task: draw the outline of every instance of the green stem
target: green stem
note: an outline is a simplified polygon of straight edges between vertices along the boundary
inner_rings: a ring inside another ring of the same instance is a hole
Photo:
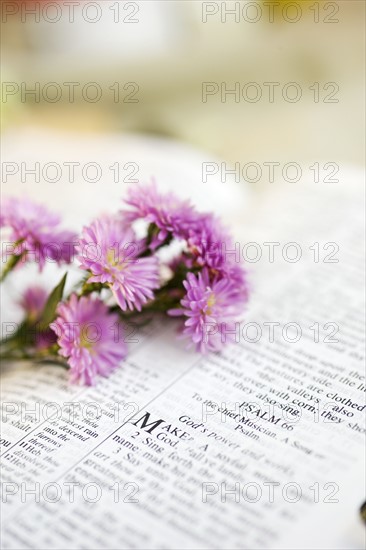
[[[0,356],[0,360],[12,360],[10,361],[18,360],[22,360],[27,359],[31,360],[32,358],[30,355],[24,352],[20,352],[19,347],[18,350],[19,354],[9,353],[1,353]]]
[[[79,294],[79,297],[83,296],[87,296],[92,293],[96,292],[100,293],[102,289],[106,289],[110,287],[105,283],[92,283],[84,282],[82,286],[81,290]]]
[[[11,352],[13,350],[19,349],[19,342],[18,340],[14,340],[14,341],[9,342],[9,344],[5,343],[1,343],[0,350],[0,357],[3,353],[7,353]]]

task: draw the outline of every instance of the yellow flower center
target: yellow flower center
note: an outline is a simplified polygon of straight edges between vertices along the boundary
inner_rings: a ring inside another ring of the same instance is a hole
[[[116,268],[119,270],[117,271],[122,271],[128,264],[128,262],[124,262],[120,263],[118,261],[118,255],[116,256],[115,250],[111,249],[109,249],[106,256],[107,262],[111,267]]]
[[[207,301],[207,306],[208,308],[206,312],[209,315],[213,314],[212,313],[212,309],[216,302],[216,298],[214,293],[211,293],[208,298]]]
[[[92,352],[93,352],[92,346],[93,348],[93,342],[89,339],[88,338],[85,330],[83,330],[81,331],[80,340],[80,345],[85,348]]]
[[[108,264],[110,264],[112,266],[116,266],[117,264],[116,259],[115,252],[113,249],[109,249],[107,252],[107,259],[106,257]]]

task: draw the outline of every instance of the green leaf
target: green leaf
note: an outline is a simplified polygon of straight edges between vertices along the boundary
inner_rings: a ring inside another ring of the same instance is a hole
[[[22,257],[22,255],[12,255],[8,260],[4,268],[0,278],[0,282],[3,282],[7,276],[13,269],[18,263]]]
[[[62,300],[65,283],[66,283],[67,273],[65,274],[59,283],[52,291],[49,296],[45,306],[42,314],[40,324],[45,330],[54,319],[55,319],[57,306]]]

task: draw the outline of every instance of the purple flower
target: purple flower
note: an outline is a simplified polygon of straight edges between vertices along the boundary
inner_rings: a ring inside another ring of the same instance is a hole
[[[39,320],[44,308],[48,298],[48,294],[46,290],[42,287],[38,286],[31,286],[24,292],[20,301],[19,300],[19,304],[23,309],[26,314],[27,318],[32,321],[36,321]]]
[[[34,345],[36,350],[39,354],[43,354],[47,356],[50,347],[57,343],[57,338],[53,330],[49,328],[43,331],[37,331],[35,337],[35,341]]]
[[[143,251],[142,241],[136,240],[135,233],[117,218],[106,218],[94,221],[89,227],[84,227],[78,249],[78,258],[82,268],[91,272],[88,282],[107,284],[111,289],[118,303],[122,310],[133,309],[141,310],[143,304],[154,298],[153,290],[159,287],[159,280],[158,259],[154,257],[139,258],[139,254]]]
[[[156,231],[149,245],[152,250],[156,249],[170,236],[180,239],[186,238],[189,229],[192,223],[195,223],[197,213],[189,201],[183,201],[171,192],[163,194],[159,193],[155,183],[145,186],[138,186],[130,188],[127,199],[124,201],[133,208],[130,210],[123,210],[122,213],[125,219],[130,223],[138,219],[143,219],[149,223],[156,225]]]
[[[168,314],[174,316],[183,316],[187,318],[184,324],[183,335],[189,338],[198,351],[205,353],[209,351],[220,351],[226,341],[234,340],[236,334],[230,333],[235,327],[235,322],[243,311],[247,297],[246,293],[231,280],[227,278],[215,279],[210,282],[209,270],[205,267],[197,276],[190,272],[183,284],[186,290],[186,295],[181,301],[181,308],[169,310]]]
[[[235,248],[228,230],[224,227],[221,222],[216,216],[209,214],[202,214],[190,228],[187,240],[188,250],[192,256],[192,266],[201,267],[207,266],[213,274],[218,274],[225,270],[225,265],[233,263],[235,259],[233,252]]]
[[[41,321],[41,317],[48,298],[48,293],[43,287],[37,286],[31,286],[24,292],[19,304],[23,309],[26,315],[26,324],[24,328],[25,331],[30,331],[24,333],[24,346],[30,345],[34,347],[37,352],[46,352],[52,345],[56,343],[56,337],[53,331],[49,328],[42,327]]]
[[[74,293],[67,303],[60,303],[57,310],[59,316],[50,326],[57,335],[58,343],[60,347],[59,354],[67,359],[71,372],[71,381],[94,386],[96,375],[108,376],[126,356],[127,350],[126,343],[119,337],[120,327],[118,320],[118,315],[109,313],[107,306],[98,298],[84,297],[78,298]]]
[[[13,244],[7,253],[23,256],[22,261],[29,261],[28,254],[38,262],[41,271],[47,261],[60,263],[65,262],[70,263],[73,253],[72,246],[74,243],[76,235],[69,231],[64,231],[59,229],[60,220],[59,216],[51,212],[44,206],[34,202],[27,198],[14,198],[10,197],[3,201],[3,210],[1,218],[1,226],[10,228],[11,232],[9,237]]]

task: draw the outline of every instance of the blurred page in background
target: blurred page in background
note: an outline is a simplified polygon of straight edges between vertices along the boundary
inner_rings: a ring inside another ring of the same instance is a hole
[[[110,212],[122,207],[122,200],[126,195],[129,187],[149,183],[154,180],[162,191],[170,190],[183,198],[189,199],[203,211],[216,211],[229,224],[233,218],[239,219],[250,199],[251,191],[246,183],[237,181],[235,169],[228,167],[224,182],[221,172],[222,159],[177,140],[137,134],[84,134],[51,132],[33,128],[5,132],[2,148],[2,195],[24,195],[41,197],[44,203],[62,213],[66,222],[79,230],[81,225],[104,212]],[[55,193],[58,199],[55,205]]]

